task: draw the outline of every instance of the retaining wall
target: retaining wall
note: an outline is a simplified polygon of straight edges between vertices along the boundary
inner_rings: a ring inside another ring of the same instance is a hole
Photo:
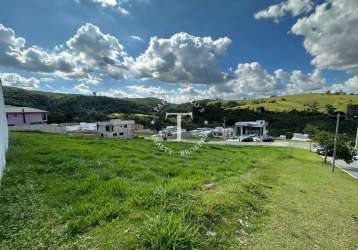
[[[37,131],[49,133],[58,133],[62,134],[66,132],[66,128],[53,125],[45,124],[34,124],[32,125],[21,125],[11,126],[8,128],[12,131]]]

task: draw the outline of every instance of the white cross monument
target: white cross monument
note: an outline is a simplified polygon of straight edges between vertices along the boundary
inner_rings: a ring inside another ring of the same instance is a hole
[[[181,124],[181,120],[182,116],[186,116],[189,115],[193,120],[193,116],[192,112],[188,113],[166,113],[166,120],[168,116],[177,116],[177,141],[181,141],[181,131],[182,133]]]

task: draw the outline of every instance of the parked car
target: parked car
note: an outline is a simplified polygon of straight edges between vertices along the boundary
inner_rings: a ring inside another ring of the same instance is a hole
[[[250,137],[245,137],[240,140],[242,142],[254,142],[254,138],[249,136]]]
[[[267,137],[264,137],[260,140],[263,142],[273,142],[274,141],[273,137],[269,136],[265,136]]]

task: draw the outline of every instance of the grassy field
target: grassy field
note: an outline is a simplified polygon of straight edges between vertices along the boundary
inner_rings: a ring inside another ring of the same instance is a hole
[[[328,166],[322,164],[319,157],[304,150],[288,148],[254,147],[238,147],[206,145],[186,158],[176,153],[172,155],[159,151],[153,142],[138,139],[130,141],[18,132],[11,134],[11,143],[8,155],[8,167],[2,182],[0,193],[0,249],[7,249],[301,249],[358,249],[358,182],[342,172],[331,173]],[[193,146],[188,144],[166,143],[175,152]]]
[[[325,106],[329,104],[335,107],[339,111],[346,112],[346,108],[347,104],[352,103],[358,104],[358,95],[339,95],[315,93],[310,93],[306,94],[302,94],[283,96],[273,97],[269,98],[248,100],[236,101],[242,109],[248,108],[255,111],[259,107],[264,107],[266,110],[279,112],[286,111],[290,111],[294,109],[300,111],[309,110],[311,105],[315,103],[321,112],[325,112],[326,110]]]

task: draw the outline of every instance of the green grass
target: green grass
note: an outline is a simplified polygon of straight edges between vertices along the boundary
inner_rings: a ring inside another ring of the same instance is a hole
[[[339,111],[346,112],[346,108],[347,104],[352,103],[358,104],[358,95],[339,95],[315,93],[310,93],[306,94],[300,94],[274,97],[261,99],[257,99],[237,101],[239,108],[244,109],[249,108],[247,109],[255,110],[259,107],[264,107],[265,110],[277,112],[290,111],[294,109],[300,111],[309,110],[311,105],[315,104],[316,102],[318,107],[321,112],[325,112],[327,104],[333,105]]]
[[[12,134],[7,168],[0,191],[0,249],[7,249],[194,249],[305,249],[309,248],[326,249],[358,249],[358,182],[340,171],[332,174],[327,166],[322,164],[318,156],[300,149],[261,147],[239,147],[206,145],[188,157],[181,157],[177,152],[172,155],[159,151],[153,142],[138,139],[130,141],[18,132]],[[166,143],[167,146],[177,151],[193,146],[192,144]]]

